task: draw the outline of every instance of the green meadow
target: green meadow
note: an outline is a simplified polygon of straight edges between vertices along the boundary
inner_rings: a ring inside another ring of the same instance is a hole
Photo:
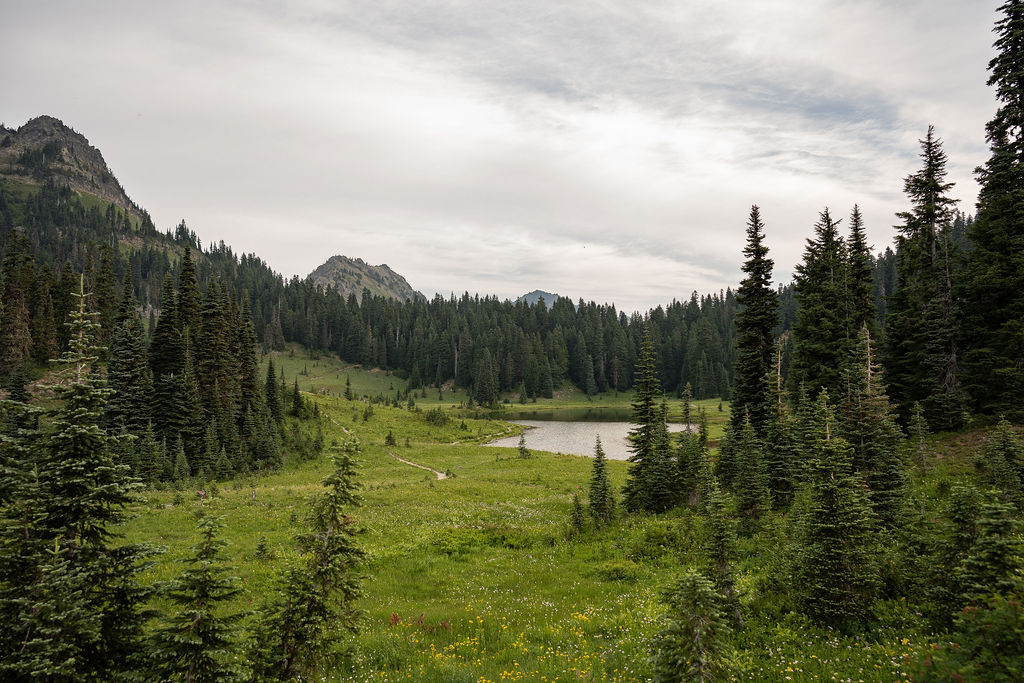
[[[520,427],[499,420],[455,417],[442,427],[427,423],[424,404],[412,409],[372,404],[331,395],[348,375],[355,392],[363,396],[403,386],[397,377],[285,352],[275,356],[275,365],[284,367],[288,385],[297,372],[301,388],[327,390],[305,396],[318,404],[319,420],[303,424],[303,429],[323,429],[327,453],[310,461],[286,463],[282,470],[219,483],[146,491],[126,532],[128,540],[149,542],[165,548],[145,577],[154,582],[171,578],[196,539],[194,512],[201,507],[225,518],[228,561],[245,588],[231,609],[254,611],[274,592],[277,578],[298,557],[291,539],[301,531],[308,502],[330,469],[329,445],[358,437],[363,506],[351,511],[365,530],[361,540],[366,552],[362,630],[354,639],[355,655],[350,664],[338,664],[325,680],[384,681],[637,681],[649,677],[648,650],[662,613],[661,590],[686,567],[701,565],[703,537],[701,516],[686,509],[659,515],[621,515],[610,527],[571,533],[568,520],[574,491],[585,500],[591,466],[590,458],[537,452],[520,459],[516,450],[481,446],[493,437],[514,434]],[[779,607],[774,596],[786,590],[778,578],[786,560],[785,518],[771,516],[755,535],[740,539],[736,574],[748,628],[731,636],[731,661],[736,680],[776,681],[807,680],[906,681],[906,659],[930,647],[921,617],[903,600],[884,605],[876,616],[876,628],[866,636],[848,637],[820,628]],[[951,457],[927,454],[930,476],[914,485],[920,490],[959,473],[956,443],[933,442]],[[608,461],[613,486],[621,488],[629,463]],[[399,461],[395,456],[453,476],[446,478]],[[397,443],[384,445],[389,432]]]

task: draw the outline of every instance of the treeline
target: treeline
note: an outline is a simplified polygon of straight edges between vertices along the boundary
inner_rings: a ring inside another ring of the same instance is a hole
[[[468,295],[404,302],[368,294],[345,297],[296,277],[286,282],[253,254],[237,257],[222,242],[203,251],[196,235],[181,222],[172,233],[160,234],[147,220],[138,225],[112,205],[105,211],[86,206],[71,190],[48,183],[36,192],[20,192],[0,183],[0,229],[5,258],[0,280],[4,295],[3,325],[0,329],[0,372],[8,373],[27,362],[39,366],[67,347],[61,323],[67,316],[77,273],[85,273],[87,289],[97,295],[91,306],[99,313],[101,343],[112,343],[123,282],[131,282],[150,342],[159,328],[158,319],[176,306],[165,283],[187,281],[207,292],[213,286],[228,305],[249,298],[248,314],[255,337],[267,349],[282,349],[285,342],[296,341],[311,349],[337,352],[345,360],[394,370],[411,381],[411,388],[450,383],[469,389],[481,402],[492,403],[504,392],[547,397],[568,381],[587,393],[630,390],[643,319],[649,321],[658,355],[658,367],[664,387],[677,392],[689,382],[698,398],[728,397],[732,381],[735,297],[731,289],[657,307],[644,316],[619,313],[614,306],[558,299],[548,307]],[[185,286],[191,308],[204,305],[192,300],[192,285]],[[785,325],[792,320],[792,305],[782,317]],[[198,328],[191,328],[191,343],[196,346]]]

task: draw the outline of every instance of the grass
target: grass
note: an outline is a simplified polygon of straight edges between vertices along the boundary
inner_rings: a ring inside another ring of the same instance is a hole
[[[479,443],[519,428],[497,420],[461,418],[441,427],[428,424],[422,411],[376,405],[368,421],[363,416],[368,403],[322,394],[316,397],[327,444],[355,435],[362,443],[360,474],[365,505],[353,512],[366,531],[361,540],[367,552],[363,598],[358,602],[365,615],[353,663],[328,673],[326,680],[379,681],[636,681],[649,677],[648,645],[659,627],[661,590],[686,567],[701,563],[702,519],[691,510],[621,517],[610,528],[569,536],[568,520],[573,492],[587,490],[591,459],[535,452],[534,458],[517,459],[515,449],[483,448]],[[785,558],[784,520],[774,517],[754,537],[741,539],[735,573],[749,617],[747,630],[732,637],[731,663],[737,680],[778,681],[801,680],[906,681],[905,658],[927,650],[930,636],[911,606],[899,601],[880,605],[875,630],[854,638],[819,628],[777,606],[766,578]],[[172,578],[196,536],[193,513],[202,506],[226,518],[227,555],[244,588],[233,607],[255,611],[276,588],[276,579],[297,556],[291,538],[302,529],[307,503],[331,468],[327,457],[288,464],[282,471],[246,477],[216,486],[216,493],[200,501],[196,485],[182,490],[149,490],[126,531],[129,540],[150,542],[168,548],[144,577],[151,582]],[[396,377],[286,351],[273,357],[288,376],[306,369],[299,385],[332,393],[349,375],[356,393],[371,396],[386,387],[402,386]],[[608,461],[608,472],[617,491],[625,480],[628,462]],[[393,455],[457,476],[445,480],[397,461]],[[955,478],[960,472],[954,463],[940,462],[936,477]],[[257,558],[257,544],[265,538],[270,557]],[[398,445],[383,445],[390,431]]]

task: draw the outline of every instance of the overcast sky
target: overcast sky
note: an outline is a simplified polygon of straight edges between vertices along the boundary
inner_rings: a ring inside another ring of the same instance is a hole
[[[238,252],[255,252],[282,274],[305,276],[334,253],[389,265],[427,296],[467,291],[513,298],[537,288],[635,310],[738,284],[745,224],[751,204],[760,204],[777,280],[788,281],[822,207],[844,217],[859,202],[876,251],[891,243],[895,212],[906,208],[902,179],[919,168],[918,141],[931,123],[945,143],[954,194],[971,214],[978,190],[971,170],[987,158],[983,127],[996,108],[986,84],[998,0],[637,0],[446,2],[411,0],[183,2],[5,0],[0,23],[0,121],[15,128],[39,113],[57,116],[97,146],[130,196],[165,230],[183,218],[205,243],[222,239]]]

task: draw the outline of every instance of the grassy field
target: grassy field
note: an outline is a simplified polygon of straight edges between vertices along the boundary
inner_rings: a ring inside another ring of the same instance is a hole
[[[621,516],[611,527],[570,536],[568,522],[573,491],[585,496],[592,460],[537,452],[531,459],[517,459],[515,449],[483,448],[479,443],[520,428],[497,420],[459,418],[441,428],[427,423],[422,410],[376,406],[368,420],[363,418],[368,403],[326,395],[309,396],[318,402],[327,444],[355,435],[362,444],[360,474],[365,504],[354,513],[366,530],[361,540],[368,554],[361,608],[365,614],[353,664],[328,673],[324,680],[385,681],[636,681],[649,677],[648,644],[659,627],[661,590],[685,568],[701,562],[702,524],[700,516],[686,509],[660,516]],[[801,680],[906,681],[905,658],[930,647],[922,621],[904,601],[880,606],[876,626],[867,636],[847,637],[817,627],[775,606],[768,577],[785,558],[784,519],[772,518],[753,537],[741,539],[736,576],[749,617],[747,630],[733,635],[731,658],[736,680],[777,681]],[[235,607],[254,611],[274,590],[276,577],[297,556],[290,538],[301,530],[308,501],[331,468],[327,457],[288,465],[281,471],[222,483],[202,502],[194,489],[148,491],[126,533],[131,541],[148,541],[168,548],[146,576],[153,581],[171,578],[196,537],[194,513],[200,506],[225,517],[228,558],[245,589]],[[333,392],[349,375],[355,392],[368,395],[402,385],[396,377],[284,353],[275,357],[289,379],[298,371],[301,386]],[[628,463],[609,461],[609,473],[617,490],[625,480]],[[447,479],[398,461],[395,456],[456,476]],[[956,464],[932,457],[932,467],[955,477]],[[265,539],[268,556],[256,557],[260,539]],[[384,446],[389,431],[398,443]]]

